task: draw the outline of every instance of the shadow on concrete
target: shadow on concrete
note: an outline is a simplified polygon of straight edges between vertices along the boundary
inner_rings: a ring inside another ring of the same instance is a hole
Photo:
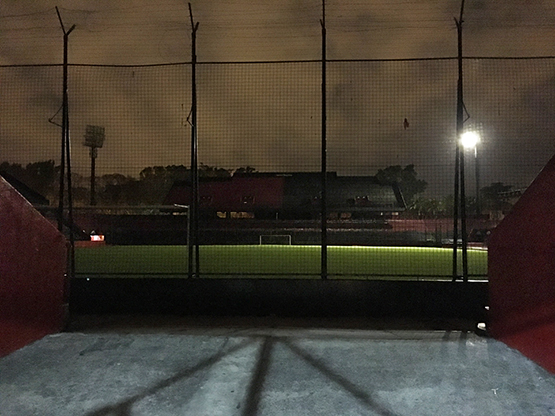
[[[249,340],[241,343],[225,351],[227,343],[227,339],[218,352],[209,358],[202,361],[193,367],[180,371],[173,376],[156,384],[150,388],[145,390],[139,394],[134,395],[116,404],[106,406],[88,413],[86,416],[132,416],[132,406],[139,401],[160,391],[183,379],[190,377],[199,371],[208,369],[226,356],[244,348],[248,345],[252,344],[255,340]]]
[[[226,350],[227,340],[217,353],[209,358],[202,361],[193,367],[180,371],[173,376],[158,383],[153,386],[118,403],[106,406],[88,413],[86,416],[131,416],[133,405],[146,398],[153,395],[179,381],[192,376],[199,371],[207,370],[225,357],[238,351],[257,341],[261,341],[260,349],[244,401],[245,404],[241,413],[242,416],[257,416],[265,382],[270,366],[273,350],[277,342],[281,343],[300,358],[374,413],[381,416],[396,416],[396,414],[382,405],[366,391],[353,383],[346,377],[329,368],[322,360],[315,357],[294,343],[289,337],[261,336],[257,335],[232,348]]]
[[[242,414],[242,416],[256,416],[257,413],[265,378],[268,371],[272,351],[275,341],[274,337],[267,336],[269,337],[264,337],[264,339],[259,355],[256,368],[252,376],[246,399],[246,405]]]
[[[282,343],[287,346],[290,350],[337,385],[348,393],[370,410],[381,416],[396,416],[393,412],[381,405],[366,392],[357,386],[345,377],[335,372],[328,367],[320,360],[314,357],[287,339],[281,339]]]

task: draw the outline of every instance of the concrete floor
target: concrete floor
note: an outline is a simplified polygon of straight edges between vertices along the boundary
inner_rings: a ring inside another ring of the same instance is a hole
[[[182,324],[174,321],[171,325],[141,325],[140,321],[126,325],[119,325],[104,321],[95,325],[75,325],[73,331],[49,336],[0,359],[0,416],[159,416],[192,415],[196,416],[313,415],[378,415],[382,416],[455,415],[555,415],[555,377],[507,346],[492,339],[480,337],[471,332],[450,330],[365,329],[331,326],[316,328],[307,326],[275,325],[267,326]]]

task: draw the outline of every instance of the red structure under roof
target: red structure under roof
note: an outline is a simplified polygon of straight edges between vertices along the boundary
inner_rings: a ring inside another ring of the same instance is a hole
[[[231,178],[217,178],[213,180],[203,180],[199,188],[199,207],[216,211],[248,211],[254,208],[259,209],[279,209],[283,203],[284,177],[277,177],[236,176]],[[163,204],[170,204],[191,205],[191,187],[185,184],[172,187]]]

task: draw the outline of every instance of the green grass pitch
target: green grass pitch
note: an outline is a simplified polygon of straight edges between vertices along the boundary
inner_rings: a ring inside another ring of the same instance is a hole
[[[328,249],[328,271],[330,278],[361,279],[449,279],[452,274],[452,249],[443,248],[390,247],[331,246]],[[250,245],[231,245],[221,246],[200,246],[200,272],[203,277],[230,277],[319,278],[321,250],[319,246]],[[183,277],[188,271],[188,250],[186,246],[101,246],[75,248],[76,277]],[[468,250],[468,259],[470,280],[487,280],[487,252],[482,250]],[[462,262],[459,254],[459,267]]]

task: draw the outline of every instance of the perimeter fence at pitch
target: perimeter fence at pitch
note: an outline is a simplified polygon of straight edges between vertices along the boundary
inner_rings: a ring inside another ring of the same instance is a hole
[[[391,250],[385,257],[358,250],[373,247],[445,248],[453,244],[453,205],[455,162],[457,59],[416,59],[412,60],[334,60],[326,63],[326,126],[322,125],[322,62],[314,61],[231,63],[200,63],[196,65],[198,161],[198,225],[195,238],[200,247],[200,274],[234,276],[251,274],[319,277],[322,236],[322,138],[326,143],[326,243],[334,248],[329,251],[330,277],[450,278],[450,266],[434,268],[441,261],[432,256],[428,273],[421,268],[423,259],[406,250]],[[191,226],[185,209],[192,204],[191,159],[192,104],[190,63],[145,66],[68,66],[68,108],[71,144],[72,196],[78,275],[81,267],[99,271],[98,260],[89,259],[92,232],[105,237],[97,252],[113,273],[134,273],[132,264],[146,260],[161,267],[150,270],[153,275],[186,275]],[[466,150],[467,230],[471,244],[483,248],[490,232],[553,154],[555,95],[553,80],[555,59],[464,59],[466,130],[479,133],[481,140],[475,149]],[[34,204],[58,226],[61,149],[61,110],[62,66],[0,66],[1,172],[23,184],[36,198]],[[101,129],[104,141],[91,159],[91,148],[83,145],[91,125]],[[469,274],[478,278],[486,275],[481,253],[471,253]],[[66,200],[62,228],[69,234]],[[263,265],[271,257],[280,261]],[[353,262],[367,265],[352,268]],[[393,266],[403,264],[401,272]]]

